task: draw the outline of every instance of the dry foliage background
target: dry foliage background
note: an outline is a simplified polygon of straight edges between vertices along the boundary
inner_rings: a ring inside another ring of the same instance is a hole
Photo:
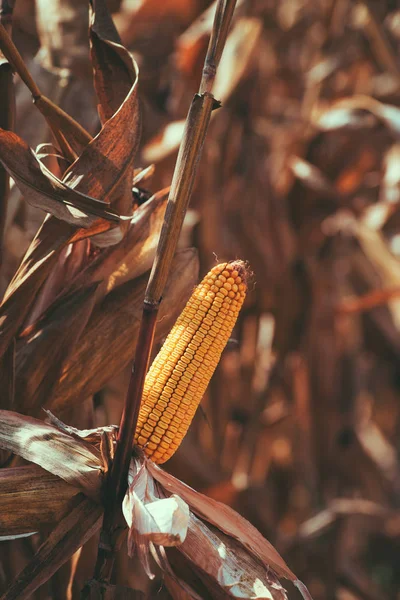
[[[251,521],[282,553],[293,571],[307,584],[315,599],[398,600],[400,583],[400,470],[399,466],[400,414],[400,230],[400,11],[392,0],[241,0],[237,8],[213,94],[224,106],[214,113],[180,245],[198,247],[201,276],[219,259],[244,258],[254,271],[253,286],[233,339],[223,357],[186,440],[165,469],[195,488],[230,505]],[[57,350],[59,337],[68,338],[74,356],[58,354],[60,365],[68,358],[75,366],[56,384],[52,381],[52,411],[69,424],[82,428],[118,423],[127,384],[140,305],[146,279],[134,288],[139,300],[133,308],[123,260],[117,274],[120,285],[93,308],[92,295],[71,295],[69,304],[53,315],[44,345],[24,344],[17,367],[16,399],[29,396],[30,405],[15,409],[37,416],[44,387],[50,385],[43,365]],[[110,4],[123,43],[132,51],[139,65],[143,122],[142,139],[134,167],[156,166],[152,176],[138,184],[139,202],[169,185],[187,109],[197,89],[212,22],[209,2],[202,0],[112,0]],[[78,0],[17,0],[14,15],[14,39],[41,90],[94,134],[99,128],[88,50],[86,4]],[[44,213],[23,202],[17,187],[12,188],[6,217],[1,276],[3,292],[42,221]],[[34,595],[38,598],[61,598],[79,588],[94,565],[96,542],[92,540],[83,550],[77,570],[73,560]],[[166,333],[196,280],[195,258],[186,250],[171,283],[158,333],[158,343]],[[43,119],[31,103],[30,93],[18,82],[16,131],[32,148],[51,138]],[[2,586],[25,565],[37,542],[30,539],[3,543]],[[64,257],[64,269],[52,289],[75,274],[89,249],[80,245],[81,256]],[[128,586],[136,569],[122,552],[117,565],[118,578]],[[90,326],[83,343],[78,339],[84,313]],[[117,310],[120,316],[109,332],[107,316]],[[162,588],[153,597],[169,597]],[[43,381],[35,381],[35,373],[44,373]],[[115,286],[109,279],[107,292]]]

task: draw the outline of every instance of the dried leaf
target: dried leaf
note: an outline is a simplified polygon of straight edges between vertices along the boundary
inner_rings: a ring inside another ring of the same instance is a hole
[[[100,281],[96,297],[100,299],[116,287],[143,274],[150,268],[154,257],[159,235],[161,228],[165,211],[167,193],[163,191],[157,194],[136,210],[133,217],[126,235],[120,243],[104,250],[87,265],[69,285],[72,289],[91,282]]]
[[[400,157],[400,143],[395,143],[390,148],[386,154],[384,161],[384,167],[385,171],[383,177],[380,196],[380,200],[389,203],[398,204],[400,200],[400,177],[398,168]]]
[[[18,335],[19,330],[31,307],[34,302],[39,290],[55,263],[59,251],[71,240],[75,230],[70,226],[52,217],[48,217],[38,232],[26,254],[19,269],[7,289],[0,310],[0,358],[5,353],[12,339]]]
[[[372,115],[385,124],[397,138],[400,132],[400,109],[396,106],[382,103],[372,97],[359,95],[355,95],[334,102],[328,110],[323,112],[316,118],[315,123],[318,127],[326,131],[343,127],[367,127],[373,125],[375,120],[370,119]],[[361,114],[360,111],[368,111],[370,115]]]
[[[51,398],[52,392],[62,373],[64,365],[75,349],[75,345],[86,325],[94,305],[97,283],[77,290],[57,301],[46,311],[41,319],[23,335],[21,342],[22,348],[18,354],[16,386],[16,401],[13,408],[19,412],[36,416],[46,398]]]
[[[14,412],[0,410],[0,447],[20,456],[25,459],[35,463],[51,473],[63,479],[68,483],[82,490],[90,497],[98,499],[101,482],[101,454],[92,446],[60,431],[55,427],[32,418],[18,414]]]
[[[189,509],[186,503],[174,494],[167,498],[160,498],[156,493],[153,479],[148,477],[148,472],[143,463],[140,468],[136,462],[132,460],[128,477],[129,485],[122,506],[123,514],[129,527],[128,546],[128,552],[131,557],[137,547],[148,576],[153,577],[148,562],[147,557],[151,543],[161,546],[173,546],[180,545],[186,537],[189,520]]]
[[[59,296],[69,294],[68,285],[69,281],[75,277],[77,273],[81,272],[90,260],[91,246],[89,239],[82,239],[72,243],[70,243],[60,249],[57,255],[57,260],[41,288],[30,311],[28,316],[24,323],[24,329],[28,328],[38,320]]]
[[[91,155],[93,169],[97,167],[96,162],[104,164],[105,156],[100,157],[97,153],[102,151],[98,143],[90,151],[86,149],[82,156],[82,163],[71,165],[76,165],[74,173],[75,177],[68,176],[68,185],[51,173],[36,157],[34,153],[23,140],[14,133],[0,130],[0,159],[4,166],[16,183],[24,196],[31,204],[74,226],[88,228],[99,218],[117,224],[121,218],[109,207],[109,203],[87,195],[85,191],[90,188],[90,182],[79,184],[79,178],[85,176],[80,169],[87,159],[87,154]],[[99,188],[93,185],[93,194],[99,193]],[[94,161],[96,155],[99,161]]]
[[[90,539],[101,526],[102,514],[102,508],[89,499],[78,496],[75,501],[75,507],[62,519],[36,553],[34,557],[2,595],[2,600],[23,600],[30,597],[36,589],[48,580],[86,541]]]
[[[35,465],[21,467],[0,469],[0,536],[24,534],[42,529],[51,525],[55,525],[73,506],[71,499],[79,493],[79,489],[70,485],[63,480]]]
[[[287,578],[292,581],[298,580],[276,550],[260,533],[254,526],[229,507],[197,492],[171,475],[162,470],[149,460],[148,468],[153,476],[168,492],[177,494],[187,503],[192,511],[200,517],[206,520],[228,535],[239,541],[250,553],[255,555],[262,563],[275,571],[278,576]]]
[[[147,276],[125,284],[112,291],[94,311],[77,348],[60,381],[48,406],[57,414],[103,387],[106,383],[126,366],[133,357],[138,333]],[[172,270],[160,310],[156,339],[160,340],[168,332],[187,300],[197,280],[198,272],[198,262],[196,250],[191,249],[177,252],[173,263]]]
[[[65,183],[80,192],[107,201],[118,214],[131,216],[132,206],[131,184],[134,171],[133,161],[139,144],[141,131],[140,111],[137,93],[138,81],[138,69],[130,54],[121,46],[103,40],[95,32],[92,33],[93,55],[95,59],[95,81],[101,105],[102,118],[106,119],[100,132],[85,149],[80,156],[64,175]],[[115,89],[114,92],[110,92],[110,86],[104,82],[110,77]],[[127,227],[123,227],[120,231],[115,241],[120,241]],[[120,77],[122,67],[124,76]],[[107,52],[107,60],[103,54]]]
[[[207,577],[203,580],[206,585],[211,585],[209,589],[210,597],[214,597],[213,586],[221,588],[227,597],[238,598],[274,600],[283,600],[287,599],[286,592],[279,582],[273,570],[266,569],[266,565],[259,562],[239,543],[235,543],[229,536],[222,534],[217,529],[209,527],[193,515],[191,515],[187,538],[177,549]]]
[[[95,0],[93,4],[93,22],[90,29],[91,53],[91,58],[94,71],[94,85],[100,103],[98,107],[100,119],[103,124],[114,115],[126,98],[136,78],[131,57],[128,52],[121,44],[118,33],[110,16],[105,2],[101,0]]]
[[[22,58],[2,24],[0,22],[0,43],[2,51],[14,69],[19,75],[21,79],[29,89],[36,105],[46,119],[54,135],[66,156],[73,158],[74,154],[72,149],[76,143],[79,151],[90,141],[91,137],[79,124],[61,109],[43,95],[31,76]]]
[[[143,566],[149,577],[153,577],[149,562],[149,548],[160,568],[167,572],[179,587],[184,597],[195,597],[191,590],[192,580],[186,581],[186,575],[172,571],[163,547],[176,545],[176,549],[187,561],[189,566],[200,578],[210,597],[256,598],[272,600],[287,600],[286,592],[278,580],[279,576],[289,579],[300,589],[305,599],[310,598],[307,588],[295,577],[277,552],[252,525],[230,508],[196,492],[171,475],[163,471],[150,460],[141,455],[131,461],[129,476],[130,484],[123,503],[124,516],[129,526],[128,549],[137,548]],[[166,497],[171,502],[167,505],[164,501]]]

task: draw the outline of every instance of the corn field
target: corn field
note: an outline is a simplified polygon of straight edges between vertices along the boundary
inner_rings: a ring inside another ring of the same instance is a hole
[[[186,600],[239,598],[281,600],[400,600],[400,11],[397,1],[383,0],[0,0],[0,600]]]

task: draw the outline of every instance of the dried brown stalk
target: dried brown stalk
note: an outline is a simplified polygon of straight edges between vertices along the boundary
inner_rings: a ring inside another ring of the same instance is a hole
[[[126,489],[128,472],[139,409],[153,342],[158,311],[188,205],[212,110],[218,106],[211,91],[218,64],[221,57],[236,0],[220,0],[217,6],[215,19],[202,77],[199,94],[195,96],[189,111],[173,177],[164,221],[156,254],[145,295],[141,324],[130,383],[121,420],[114,459],[109,480],[105,489],[105,513],[101,540],[95,572],[96,579],[109,581],[114,560],[114,544],[112,538],[120,512],[119,507]]]

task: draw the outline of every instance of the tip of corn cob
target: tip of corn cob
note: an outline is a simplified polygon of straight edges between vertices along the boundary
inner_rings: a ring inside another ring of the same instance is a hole
[[[194,291],[185,308],[176,322],[147,374],[135,437],[135,441],[154,462],[162,463],[169,459],[179,446],[189,426],[229,338],[244,300],[247,288],[248,269],[244,261],[236,260],[214,266]]]

